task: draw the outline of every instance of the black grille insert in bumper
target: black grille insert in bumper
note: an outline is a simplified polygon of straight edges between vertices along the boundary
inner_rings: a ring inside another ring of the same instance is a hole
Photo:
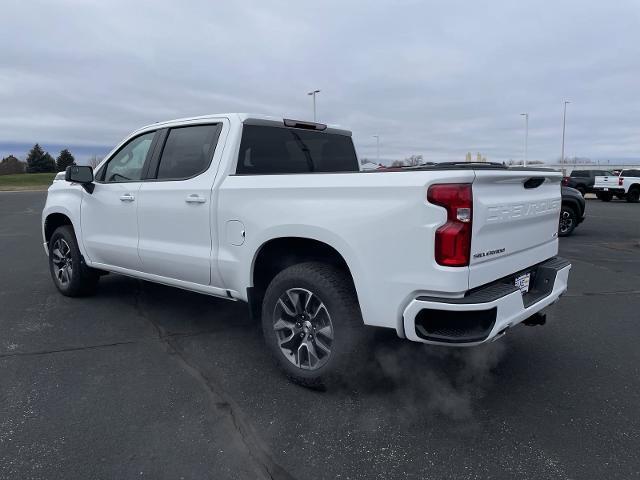
[[[428,309],[422,309],[417,315],[415,319],[416,334],[421,338],[427,340],[450,343],[465,343],[482,341],[488,337],[496,321],[497,307],[486,310],[455,311]]]

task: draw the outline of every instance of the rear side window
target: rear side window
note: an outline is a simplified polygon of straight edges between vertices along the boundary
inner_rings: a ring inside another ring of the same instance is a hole
[[[573,177],[588,177],[589,175],[590,174],[586,171],[579,171],[573,170],[570,176]]]
[[[358,163],[351,137],[339,134],[325,133],[320,131],[291,128],[250,125],[244,125],[243,130],[236,174],[274,174],[327,172],[350,172],[359,171]]]
[[[173,128],[169,130],[161,155],[156,178],[160,180],[179,180],[193,177],[205,171],[209,166],[213,156],[220,130],[220,124],[212,124]]]
[[[640,177],[640,170],[623,170],[620,175],[622,177],[628,176],[631,177]]]

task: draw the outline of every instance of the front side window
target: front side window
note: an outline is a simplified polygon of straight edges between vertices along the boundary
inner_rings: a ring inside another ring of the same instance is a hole
[[[143,169],[155,132],[152,132],[136,137],[127,144],[113,157],[108,162],[105,168],[104,175],[101,175],[102,180],[108,183],[112,183],[132,181],[140,181],[142,177]]]
[[[277,174],[323,172],[352,172],[359,171],[358,163],[351,137],[339,134],[293,128],[250,125],[244,125],[237,167],[237,174]]]
[[[215,147],[221,128],[221,124],[210,124],[185,127],[172,128],[169,132],[162,152],[156,179],[161,180],[177,180],[191,178],[203,172],[208,168],[213,156]]]

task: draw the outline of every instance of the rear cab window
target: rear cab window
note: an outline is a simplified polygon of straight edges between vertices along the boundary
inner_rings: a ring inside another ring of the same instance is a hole
[[[324,173],[359,172],[358,162],[351,136],[336,133],[281,126],[250,125],[244,124],[243,129],[236,173],[248,175],[307,173]]]
[[[183,126],[171,128],[167,133],[157,167],[155,179],[160,180],[182,180],[194,177],[202,173],[209,168],[221,129],[221,124],[207,124],[203,125]]]

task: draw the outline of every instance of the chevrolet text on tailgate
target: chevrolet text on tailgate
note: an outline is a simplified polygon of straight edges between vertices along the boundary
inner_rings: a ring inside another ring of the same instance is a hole
[[[399,337],[422,343],[455,346],[472,346],[491,341],[519,323],[540,324],[545,320],[541,311],[566,292],[570,263],[557,256],[561,173],[542,169],[508,168],[498,164],[444,163],[409,169],[361,172],[349,131],[320,124],[257,115],[223,114],[158,123],[133,132],[96,167],[74,166],[50,186],[42,218],[43,236],[53,282],[63,295],[78,296],[93,292],[101,275],[112,272],[247,303],[251,315],[261,321],[266,345],[283,371],[294,381],[310,386],[355,371],[356,357],[366,351],[365,325],[394,329]]]

